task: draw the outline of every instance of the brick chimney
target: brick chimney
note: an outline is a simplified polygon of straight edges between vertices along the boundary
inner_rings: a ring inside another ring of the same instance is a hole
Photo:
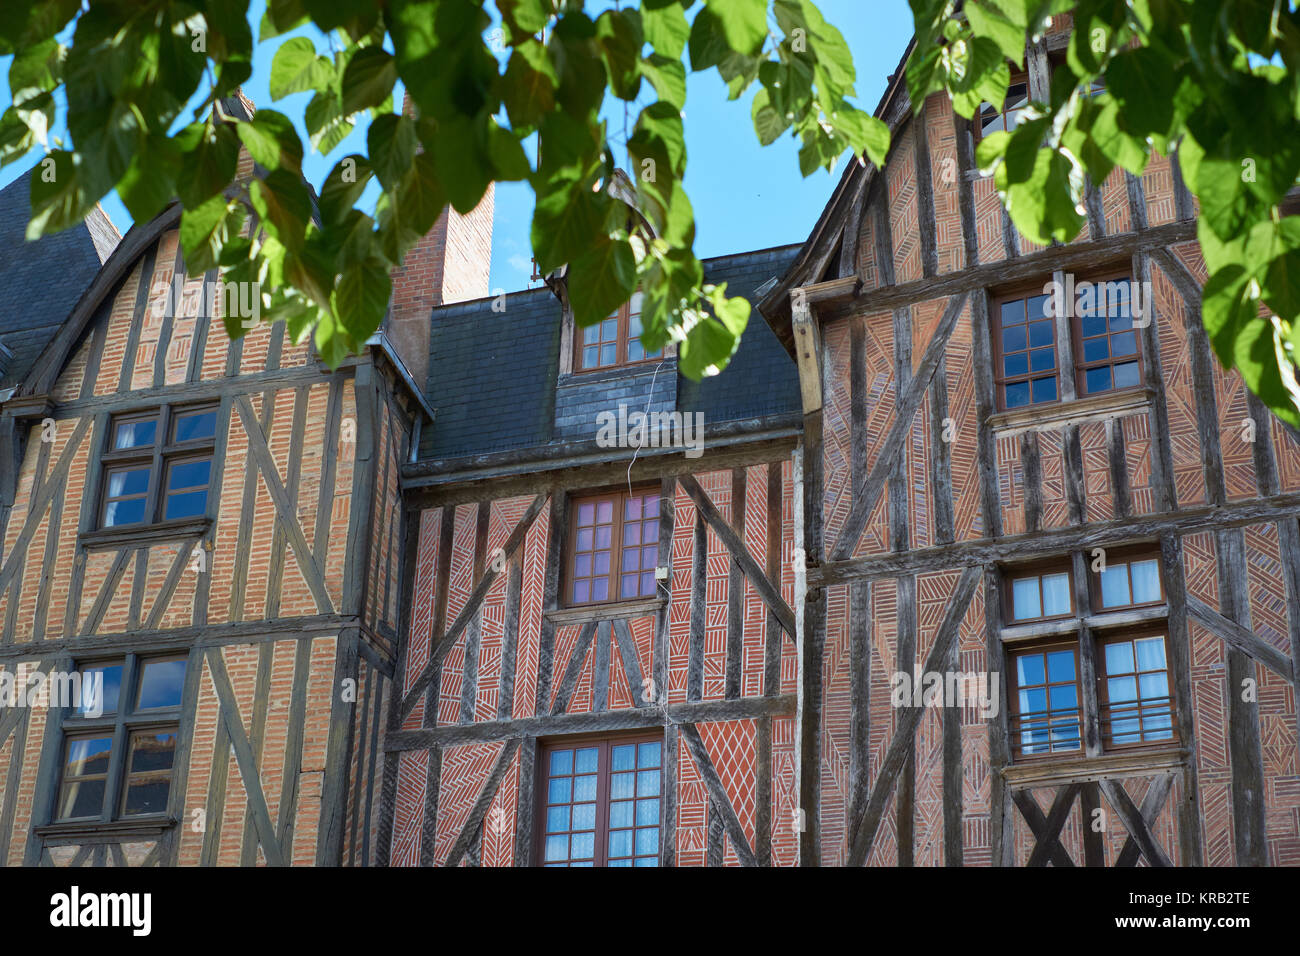
[[[482,200],[470,213],[462,215],[447,207],[430,230],[407,254],[401,266],[392,271],[392,297],[384,331],[416,382],[424,385],[428,374],[431,311],[435,307],[454,302],[484,297],[489,294],[489,276],[494,205],[494,185],[490,184]],[[404,98],[403,111],[410,114],[412,107],[408,96]]]

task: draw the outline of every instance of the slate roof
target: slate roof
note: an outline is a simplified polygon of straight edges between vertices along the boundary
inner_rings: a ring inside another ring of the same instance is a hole
[[[420,458],[453,458],[546,444],[552,440],[562,316],[561,304],[550,290],[545,287],[507,294],[504,310],[493,311],[491,297],[436,308],[431,315],[430,372],[425,394],[437,418],[422,434]],[[677,376],[677,408],[685,412],[702,411],[708,424],[797,411],[800,407],[797,368],[761,315],[753,313],[736,355],[723,373],[699,383]],[[756,290],[784,273],[801,247],[794,245],[704,260],[707,281],[728,281],[728,292],[757,301]]]
[[[80,225],[29,243],[24,236],[30,213],[28,175],[23,175],[0,191],[0,344],[12,354],[0,353],[0,368],[7,367],[0,376],[0,390],[20,383],[88,286],[118,240],[118,234],[99,208]]]

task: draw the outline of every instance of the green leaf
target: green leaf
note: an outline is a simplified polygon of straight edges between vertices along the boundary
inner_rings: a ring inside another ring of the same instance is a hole
[[[658,55],[679,62],[691,32],[691,28],[686,18],[684,10],[680,3],[673,2],[663,6],[653,7],[646,4],[641,11],[643,28],[646,40]]]
[[[391,281],[386,264],[378,259],[371,259],[355,265],[343,272],[333,293],[332,306],[335,316],[355,341],[364,342],[375,332],[383,318],[391,293]]]
[[[558,77],[546,48],[536,41],[531,39],[513,49],[504,76],[503,98],[512,125],[518,128],[531,128],[537,125],[543,116],[554,109]]]
[[[630,298],[636,286],[636,261],[631,245],[625,240],[618,240],[605,237],[593,248],[570,264],[568,276],[571,303],[575,322],[581,327],[592,325],[607,317]]]
[[[576,261],[606,235],[603,229],[609,200],[581,183],[568,183],[539,197],[536,203],[531,230],[532,243],[539,271],[545,274],[565,263]]]
[[[31,216],[26,229],[26,238],[30,240],[77,225],[82,221],[93,202],[87,202],[79,181],[77,164],[73,153],[54,149],[33,170],[29,178]]]
[[[699,72],[719,64],[733,51],[726,38],[722,24],[712,8],[706,6],[698,11],[692,24],[689,39],[688,46],[692,71]]]
[[[288,40],[277,50],[272,62],[269,85],[272,100],[278,100],[293,93],[311,90],[322,92],[329,89],[334,79],[334,68],[327,59],[317,55],[316,48],[310,40],[304,37],[295,37]]]
[[[177,142],[184,151],[181,158],[180,175],[177,183],[180,200],[187,207],[198,206],[231,183],[236,173],[239,144],[238,137],[229,124],[214,125],[194,124],[177,136]]]
[[[1032,241],[1046,245],[1054,240],[1064,243],[1075,237],[1087,218],[1080,210],[1078,196],[1082,191],[1082,173],[1074,169],[1067,158],[1052,150],[1044,149],[1037,152],[1031,175],[1026,181],[1007,183],[1004,177],[1009,163],[999,165],[995,178],[1013,221],[1020,232]]]
[[[714,15],[729,48],[741,54],[752,55],[757,53],[767,35],[767,0],[705,0],[707,9]]]
[[[391,94],[397,79],[396,61],[388,52],[377,46],[363,48],[357,51],[348,62],[343,75],[342,88],[342,111],[346,116],[383,103]]]
[[[148,222],[177,196],[176,174],[180,164],[180,151],[174,141],[165,137],[156,137],[151,139],[137,152],[117,186],[118,194],[134,222]]]
[[[341,221],[347,213],[358,201],[373,176],[367,157],[354,154],[340,160],[331,171],[321,189],[318,201],[318,208],[323,222],[327,224]]]
[[[300,177],[283,169],[270,171],[266,177],[252,180],[250,184],[250,199],[260,218],[260,225],[273,235],[291,252],[300,249],[304,240],[305,231],[312,212],[310,197],[304,184]]]
[[[497,5],[505,21],[513,30],[517,40],[525,35],[539,34],[550,21],[551,14],[550,3],[545,0],[497,0]]]
[[[1021,66],[1024,62],[1026,39],[1024,29],[1009,20],[997,7],[990,3],[971,0],[963,8],[974,32],[978,36],[988,38],[995,43],[1005,58]]]
[[[488,120],[488,148],[496,178],[501,181],[517,181],[526,179],[532,171],[526,154],[517,136],[509,130],[503,128],[493,119]]]
[[[182,215],[179,231],[180,241],[184,252],[186,267],[192,274],[204,272],[217,266],[224,244],[231,235],[236,235],[243,219],[240,205],[221,196],[215,196],[198,207],[185,209]]]
[[[635,100],[641,84],[640,63],[640,52],[644,42],[639,15],[636,10],[605,10],[596,21],[596,36],[601,48],[609,79],[611,92],[618,98],[629,101]]]
[[[414,157],[417,143],[415,125],[409,117],[387,114],[374,120],[367,131],[367,145],[372,169],[385,189],[393,189],[409,167]]]
[[[457,212],[465,214],[473,210],[483,197],[492,179],[493,159],[487,147],[485,125],[488,119],[454,118],[439,125],[438,134],[430,145],[434,168],[450,203]],[[523,157],[523,170],[527,170],[527,160]],[[512,171],[521,171],[516,165]]]
[[[292,123],[285,115],[272,110],[258,110],[251,122],[238,122],[235,131],[253,159],[267,169],[276,169],[282,166],[293,171],[300,171],[303,154],[302,144]]]
[[[846,134],[856,151],[865,149],[870,160],[879,168],[884,168],[890,144],[890,134],[888,126],[882,121],[860,110],[844,105],[832,115],[831,122],[834,127]]]
[[[1113,59],[1108,66],[1106,76],[1108,90],[1123,110],[1117,116],[1125,131],[1139,137],[1155,134],[1166,135],[1170,130],[1174,114],[1173,100],[1178,86],[1178,78],[1169,61],[1153,49],[1143,47],[1124,51]]]
[[[652,84],[660,100],[672,104],[680,110],[685,106],[687,88],[685,69],[679,59],[670,59],[655,52],[640,61],[640,71]]]
[[[789,121],[772,107],[767,88],[760,88],[755,95],[751,107],[752,120],[761,145],[766,146],[777,140],[790,126]]]

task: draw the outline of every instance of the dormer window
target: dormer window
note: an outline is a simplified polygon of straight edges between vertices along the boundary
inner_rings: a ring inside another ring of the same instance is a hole
[[[1002,107],[999,109],[986,102],[981,104],[980,114],[977,125],[978,135],[981,139],[995,132],[1013,131],[1021,121],[1025,110],[1029,104],[1029,90],[1027,74],[1021,73],[1012,76]]]
[[[598,324],[577,329],[574,370],[580,372],[631,365],[662,358],[662,350],[648,351],[641,344],[642,331],[641,318],[642,293],[636,292],[631,300]]]

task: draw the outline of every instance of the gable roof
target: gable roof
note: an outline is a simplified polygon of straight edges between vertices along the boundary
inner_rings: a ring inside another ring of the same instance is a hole
[[[29,243],[24,236],[30,216],[29,182],[34,169],[0,190],[0,348],[0,390],[21,383],[118,243],[119,235],[98,205],[82,224]]]
[[[543,445],[553,440],[563,308],[551,289],[543,287],[507,295],[504,310],[492,308],[497,299],[490,297],[435,308],[431,314],[430,359],[426,396],[436,415],[433,424],[422,431],[420,459],[454,458]],[[795,411],[800,407],[797,368],[760,316],[752,315],[737,352],[724,372],[698,383],[677,374],[677,410],[703,413],[707,423],[742,420]],[[782,276],[800,247],[792,245],[704,260],[706,281],[728,283],[728,293],[755,299],[757,291]]]

